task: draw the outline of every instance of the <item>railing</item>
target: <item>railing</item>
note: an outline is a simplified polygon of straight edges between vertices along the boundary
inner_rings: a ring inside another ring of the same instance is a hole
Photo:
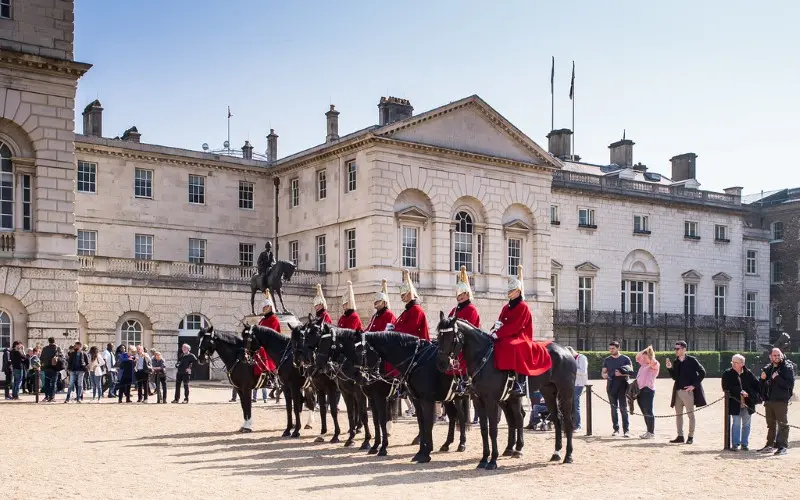
[[[660,313],[656,314],[607,311],[558,310],[554,311],[554,326],[582,326],[648,328],[689,329],[711,330],[722,332],[737,332],[754,333],[756,329],[755,318],[726,316],[718,317],[711,315],[689,315],[669,313]]]
[[[684,201],[737,206],[741,204],[741,197],[736,195],[691,189],[680,186],[668,186],[661,184],[643,182],[624,179],[614,176],[602,176],[561,170],[553,173],[553,186],[567,187],[572,184],[591,186],[602,191],[668,198],[675,201]]]
[[[11,253],[15,250],[15,237],[13,233],[0,233],[0,252],[4,252]]]

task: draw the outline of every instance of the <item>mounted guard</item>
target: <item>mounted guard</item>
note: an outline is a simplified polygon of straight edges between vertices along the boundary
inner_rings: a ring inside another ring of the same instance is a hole
[[[376,293],[374,304],[375,312],[372,317],[366,331],[369,332],[379,332],[386,331],[396,320],[395,315],[391,312],[388,291],[388,283],[386,279],[382,279],[382,286],[380,291]]]
[[[471,302],[474,297],[468,279],[466,267],[462,265],[457,276],[457,283],[455,291],[457,304],[450,312],[448,316],[453,317],[467,322],[477,328],[480,328],[480,316],[475,305]],[[465,385],[463,379],[467,373],[466,363],[463,356],[463,351],[457,356],[457,366],[449,369],[445,374],[457,376],[463,380],[459,386],[459,392],[463,392]]]
[[[337,326],[340,328],[345,328],[355,330],[363,330],[363,326],[359,316],[356,310],[356,306],[353,289],[351,281],[347,281],[348,290],[346,294],[344,295],[342,304],[344,312],[340,318],[339,318]]]
[[[418,303],[419,297],[417,292],[411,281],[409,271],[403,269],[403,274],[402,283],[400,287],[401,300],[405,303],[405,309],[395,321],[391,330],[401,333],[406,333],[417,337],[424,340],[430,340],[427,319],[423,309]]]
[[[313,303],[317,320],[323,323],[327,323],[332,324],[332,319],[329,314],[327,310],[327,303],[322,291],[322,287],[321,284],[316,284],[316,294],[314,298]]]

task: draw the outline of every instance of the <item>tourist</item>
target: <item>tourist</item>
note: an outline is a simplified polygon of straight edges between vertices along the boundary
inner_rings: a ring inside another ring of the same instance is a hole
[[[749,438],[751,423],[751,416],[755,411],[755,406],[758,401],[760,389],[758,379],[745,365],[745,357],[736,353],[732,358],[731,367],[724,371],[721,378],[721,384],[723,391],[727,391],[729,395],[728,405],[729,409],[729,414],[732,418],[731,443],[731,451],[738,451],[740,446],[743,451],[749,451]]]
[[[69,385],[64,403],[69,403],[73,389],[75,389],[75,399],[76,403],[81,403],[83,396],[84,379],[85,375],[88,371],[89,362],[88,357],[81,349],[82,346],[80,342],[76,342],[72,350],[68,355],[67,364],[67,368],[69,375]]]
[[[359,316],[356,310],[356,306],[352,283],[351,281],[347,281],[348,290],[342,299],[343,311],[344,311],[337,324],[338,328],[344,328],[354,330],[363,330],[363,326]]]
[[[647,348],[637,354],[635,358],[640,367],[636,376],[636,383],[639,390],[637,401],[644,418],[647,430],[644,434],[640,435],[640,439],[650,439],[654,438],[654,427],[655,423],[654,408],[654,403],[655,383],[660,371],[660,362],[656,359],[652,346],[648,346]]]
[[[327,310],[327,303],[322,291],[322,288],[320,284],[316,284],[316,294],[313,300],[313,304],[315,311],[317,321],[324,323],[332,324],[332,319],[329,314]]]
[[[7,347],[3,349],[2,362],[2,366],[4,377],[4,391],[6,400],[11,400],[11,391],[10,393],[13,377],[13,373],[11,360],[10,349]]]
[[[23,344],[19,341],[13,341],[10,357],[13,374],[13,382],[11,399],[17,400],[25,378],[25,354]]]
[[[41,362],[40,353],[40,347],[38,343],[32,350],[31,358],[28,361],[28,378],[32,394],[36,394],[43,387],[42,378]]]
[[[197,360],[197,358],[194,354],[190,352],[190,346],[186,344],[181,345],[181,350],[176,367],[177,369],[176,376],[175,397],[172,403],[179,403],[180,399],[180,392],[181,384],[183,384],[184,390],[184,398],[183,403],[189,403],[189,383],[191,376],[191,371],[192,367]]]
[[[142,403],[146,403],[148,398],[149,390],[149,377],[152,370],[151,360],[149,356],[141,345],[137,345],[136,350],[136,354],[134,359],[135,365],[135,376],[137,392],[137,402]]]
[[[126,399],[126,403],[131,403],[131,386],[134,381],[134,364],[130,356],[127,352],[118,352],[117,358],[118,360],[118,368],[117,389],[118,403],[122,403],[123,395]]]
[[[157,403],[162,404],[166,404],[167,392],[167,383],[166,366],[161,354],[159,351],[155,351],[151,362],[151,366],[156,389]]]
[[[569,351],[576,361],[576,375],[574,396],[573,405],[573,413],[575,426],[573,431],[580,431],[582,427],[581,424],[581,418],[580,407],[581,397],[585,387],[588,382],[588,360],[586,356],[577,352],[570,345],[565,348]]]
[[[108,397],[116,397],[116,391],[117,369],[115,365],[116,362],[113,350],[113,344],[108,343],[105,350],[102,353],[106,368],[109,382],[108,393]]]
[[[106,370],[105,362],[104,358],[100,355],[96,346],[93,346],[89,351],[89,371],[92,382],[92,396],[91,401],[101,402],[103,392],[102,385],[102,379],[103,375]]]
[[[612,436],[617,436],[620,429],[618,411],[622,418],[622,423],[623,437],[629,437],[629,421],[626,397],[626,393],[628,386],[628,379],[633,371],[633,366],[629,357],[620,353],[620,343],[616,341],[609,342],[609,351],[610,355],[604,359],[601,376],[607,380],[606,392],[609,399],[612,419],[613,431]]]
[[[765,402],[765,410],[768,430],[766,446],[758,451],[765,453],[774,452],[775,455],[783,455],[787,454],[789,433],[788,416],[788,405],[793,393],[794,383],[794,375],[792,369],[787,364],[781,349],[773,348],[770,355],[771,363],[763,368],[760,378],[761,391]]]
[[[695,430],[695,408],[706,405],[702,383],[706,373],[704,368],[696,358],[687,354],[687,342],[678,340],[675,345],[676,358],[673,363],[668,357],[665,364],[674,382],[671,400],[671,406],[675,408],[677,432],[678,436],[669,443],[681,443],[692,444]],[[684,441],[683,416],[684,411],[688,413],[689,423],[689,431],[688,436]]]
[[[51,336],[48,340],[48,345],[43,348],[40,358],[44,373],[44,391],[45,397],[42,402],[51,402],[54,400],[57,375],[56,365],[60,354],[59,348],[55,343],[55,339]]]

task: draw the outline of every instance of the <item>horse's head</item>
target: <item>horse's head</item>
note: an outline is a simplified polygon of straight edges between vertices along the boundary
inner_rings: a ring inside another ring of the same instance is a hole
[[[337,353],[335,352],[338,346],[337,329],[327,323],[321,322],[322,323],[312,322],[309,330],[314,338],[310,340],[316,343],[316,368],[326,374],[330,370],[329,361],[339,361],[338,359],[334,359]]]
[[[317,343],[317,337],[312,329],[313,323],[296,325],[291,327],[291,332],[290,337],[294,364],[296,367],[312,365],[314,361],[314,349]]]
[[[463,335],[459,330],[456,317],[448,317],[440,310],[440,320],[437,329],[438,334],[437,338],[438,342],[437,357],[437,367],[440,371],[444,372],[454,364],[463,348]]]
[[[285,281],[290,281],[296,269],[296,266],[290,262],[285,262],[284,260],[285,263],[283,267],[283,271],[282,275]]]
[[[215,336],[213,326],[208,326],[208,327],[200,329],[198,333],[198,363],[205,364],[213,355],[216,349],[215,340]]]

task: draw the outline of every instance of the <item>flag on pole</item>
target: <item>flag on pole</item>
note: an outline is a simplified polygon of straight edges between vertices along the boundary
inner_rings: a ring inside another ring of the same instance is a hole
[[[574,90],[575,70],[575,64],[573,60],[573,63],[571,81],[569,96],[569,97],[572,101],[574,94]]]
[[[551,95],[553,95],[554,91],[554,56],[550,56],[552,57],[551,76]]]
[[[231,118],[232,116],[232,114],[229,105],[228,107],[228,118]]]

